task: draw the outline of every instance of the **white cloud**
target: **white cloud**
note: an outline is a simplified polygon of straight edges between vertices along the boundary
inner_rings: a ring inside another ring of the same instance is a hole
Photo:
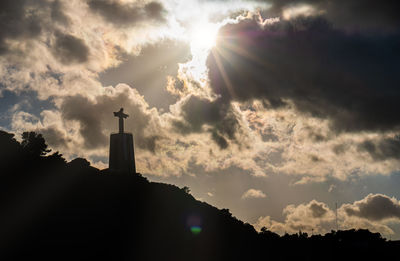
[[[396,199],[380,194],[370,194],[363,199],[352,204],[343,204],[338,210],[338,229],[342,230],[351,229],[368,229],[373,232],[379,232],[385,235],[394,234],[394,231],[390,228],[389,224],[400,224],[400,218],[398,211],[400,204]],[[296,233],[300,230],[304,232],[324,234],[332,230],[336,230],[336,216],[335,211],[329,208],[325,203],[313,200],[307,203],[297,205],[289,205],[283,209],[283,214],[285,218],[283,222],[279,222],[272,220],[270,216],[260,217],[254,225],[258,231],[263,227],[280,234],[289,233]],[[379,205],[382,201],[388,204]]]
[[[266,194],[264,193],[260,190],[252,189],[247,190],[242,196],[242,199],[259,198],[266,198]]]
[[[296,4],[298,5],[293,5],[286,8],[282,11],[282,14],[283,18],[288,20],[301,16],[312,16],[320,13],[316,8],[311,5],[305,4]]]

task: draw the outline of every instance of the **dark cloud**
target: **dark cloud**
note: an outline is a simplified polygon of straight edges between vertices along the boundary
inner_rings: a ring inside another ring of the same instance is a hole
[[[310,157],[311,161],[316,163],[317,162],[325,161],[323,159],[315,155],[310,155]]]
[[[7,45],[7,40],[24,40],[33,39],[39,36],[44,29],[52,30],[52,25],[48,21],[60,22],[64,24],[68,24],[68,18],[64,13],[62,4],[58,1],[34,0],[36,1],[20,0],[2,0],[0,3],[0,55],[7,53],[9,49]]]
[[[155,19],[159,21],[164,21],[164,15],[166,11],[161,3],[155,2],[150,2],[144,6],[145,12],[148,17],[151,18]]]
[[[221,105],[217,102],[196,96],[190,96],[182,106],[182,115],[185,120],[186,125],[179,129],[183,132],[202,132],[204,124],[216,125],[223,119],[226,112],[226,108],[221,108]]]
[[[279,107],[288,102],[294,105],[298,110],[316,117],[330,119],[335,131],[392,130],[400,127],[400,115],[397,110],[400,93],[398,86],[400,76],[397,71],[400,65],[400,34],[352,34],[335,29],[324,19],[320,17],[303,18],[279,22],[262,27],[254,20],[247,20],[221,28],[217,45],[209,56],[207,62],[211,87],[226,103],[232,100],[245,101],[255,99],[266,99],[273,108],[275,103]]]
[[[339,155],[344,153],[348,150],[349,146],[348,144],[338,144],[334,146],[333,146],[332,150],[333,150],[335,154]]]
[[[98,106],[90,101],[85,97],[78,95],[65,98],[61,107],[63,118],[70,120],[74,120],[79,122],[80,126],[79,128],[81,136],[84,138],[84,143],[85,147],[91,149],[100,147],[108,144],[107,134],[103,133],[102,119],[101,119],[105,112],[99,110]]]
[[[178,73],[179,63],[183,63],[189,61],[191,57],[190,48],[188,44],[183,42],[170,40],[165,40],[143,47],[139,55],[131,55],[126,53],[121,50],[119,59],[123,61],[118,67],[111,68],[100,74],[99,79],[104,86],[113,85],[120,83],[125,83],[137,89],[143,95],[150,106],[161,108],[168,110],[169,105],[176,103],[176,98],[166,90],[168,76],[176,77]]]
[[[62,24],[67,25],[69,24],[70,20],[68,16],[64,14],[63,9],[64,8],[63,3],[58,0],[56,0],[51,3],[51,17],[53,21],[58,22]]]
[[[378,30],[397,30],[400,25],[400,16],[398,15],[400,10],[400,2],[395,0],[387,0],[383,1],[373,0],[351,0],[349,1],[324,1],[325,3],[322,8],[326,9],[326,15],[329,20],[345,28],[357,29],[364,28]]]
[[[3,54],[9,50],[5,41],[8,39],[22,39],[35,37],[39,35],[42,29],[41,24],[41,20],[37,12],[33,9],[31,12],[27,12],[27,8],[31,5],[30,1],[24,0],[4,0],[0,2],[0,28],[1,26],[0,35],[0,54]]]
[[[112,0],[89,0],[88,4],[91,9],[95,12],[99,14],[107,21],[111,23],[115,24],[119,26],[130,26],[140,22],[152,21],[157,22],[161,22],[165,21],[165,15],[166,11],[163,6],[163,5],[157,2],[151,2],[143,5],[138,1],[131,3],[121,3],[120,1]]]
[[[319,202],[313,201],[309,206],[310,209],[314,218],[320,218],[324,216],[328,211],[324,204]]]
[[[184,121],[175,121],[174,125],[177,130],[182,133],[198,133],[204,131],[209,131],[213,140],[223,149],[229,146],[227,139],[231,140],[235,140],[235,133],[239,127],[239,123],[236,117],[232,111],[232,107],[228,104],[222,103],[218,100],[213,101],[196,96],[190,96],[184,103],[181,108],[181,113]]]
[[[213,130],[211,134],[213,136],[211,136],[212,138],[221,149],[226,149],[229,145],[227,140],[221,135],[216,131],[218,130]]]
[[[53,54],[61,63],[66,64],[83,63],[87,61],[89,56],[89,49],[83,40],[72,35],[68,34],[56,33],[56,39],[53,48]]]
[[[376,140],[366,140],[358,145],[358,150],[361,151],[365,151],[369,153],[371,157],[375,160],[398,159],[400,159],[400,139],[397,137],[393,138],[387,138]]]
[[[80,123],[79,131],[84,141],[84,145],[86,149],[93,149],[103,147],[108,145],[109,140],[108,136],[113,129],[117,131],[117,122],[115,117],[111,113],[118,110],[122,106],[129,117],[125,124],[126,130],[135,134],[135,146],[155,153],[156,147],[156,142],[160,137],[158,133],[153,135],[144,132],[152,119],[152,115],[145,111],[146,109],[143,105],[132,100],[129,94],[129,90],[125,88],[126,92],[121,92],[114,96],[103,95],[97,96],[95,100],[90,100],[87,98],[79,95],[66,97],[61,106],[62,115],[63,119],[76,121]]]
[[[350,216],[355,216],[375,221],[379,221],[384,219],[393,218],[400,218],[400,204],[389,197],[385,195],[381,194],[369,194],[367,197],[360,201],[355,202],[351,205],[345,205],[344,208],[346,213]]]
[[[272,3],[271,9],[267,11],[267,15],[276,16],[280,16],[285,9],[291,7],[301,4],[308,4],[314,7],[317,11],[321,11],[326,18],[327,19],[336,26],[348,30],[379,30],[390,31],[397,30],[400,25],[400,16],[398,15],[400,10],[400,2],[395,0],[387,0],[383,1],[373,0],[348,0],[344,1],[326,0],[304,0],[300,1],[296,0],[270,0],[266,2]]]
[[[71,141],[72,140],[67,139],[63,133],[58,129],[54,127],[47,127],[49,128],[41,129],[38,131],[42,134],[46,141],[51,147],[54,146],[58,148],[67,146],[67,143]]]

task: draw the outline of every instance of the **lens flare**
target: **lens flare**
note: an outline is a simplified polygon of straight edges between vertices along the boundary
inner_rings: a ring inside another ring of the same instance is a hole
[[[203,229],[199,226],[193,226],[190,228],[191,232],[195,235],[198,235],[202,230]]]
[[[196,215],[189,215],[186,221],[187,223],[187,227],[189,228],[193,235],[197,235],[201,233],[202,229],[201,224],[202,224],[202,220],[200,216]]]

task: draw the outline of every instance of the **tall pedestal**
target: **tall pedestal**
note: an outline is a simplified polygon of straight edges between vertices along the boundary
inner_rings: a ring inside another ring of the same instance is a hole
[[[128,133],[119,133],[115,134],[111,134],[110,139],[109,167],[110,170],[118,171],[122,171],[132,173],[136,173],[134,151],[133,142],[133,138],[132,134]]]

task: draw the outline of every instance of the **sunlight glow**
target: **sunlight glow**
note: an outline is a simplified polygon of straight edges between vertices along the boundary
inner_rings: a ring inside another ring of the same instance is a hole
[[[199,22],[195,24],[190,28],[190,40],[191,46],[193,51],[198,50],[210,50],[214,45],[215,47],[217,34],[219,27],[217,24],[213,24],[208,22]]]
[[[287,20],[298,17],[299,16],[311,16],[317,14],[317,10],[312,5],[304,4],[297,4],[299,5],[290,6],[283,10],[283,18]]]
[[[187,68],[186,71],[193,79],[203,85],[207,78],[207,73],[206,60],[212,48],[215,46],[217,37],[218,31],[221,25],[217,24],[210,23],[207,19],[199,19],[190,26],[188,28],[187,34],[190,45],[192,56],[192,60],[184,65]]]

